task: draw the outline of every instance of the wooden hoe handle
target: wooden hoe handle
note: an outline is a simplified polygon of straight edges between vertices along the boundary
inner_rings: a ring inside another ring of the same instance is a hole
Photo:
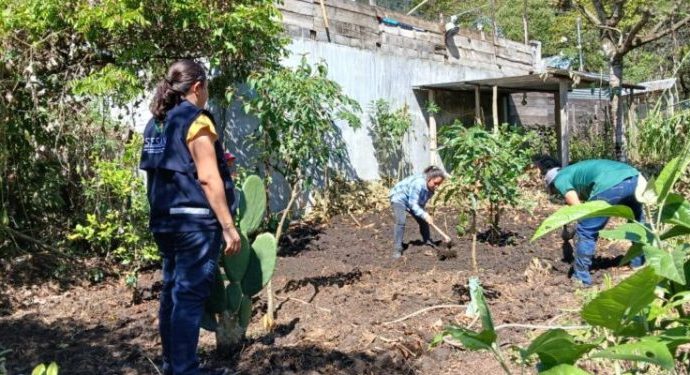
[[[444,238],[444,242],[448,243],[449,242],[451,241],[451,238],[444,232],[433,223],[428,223]]]

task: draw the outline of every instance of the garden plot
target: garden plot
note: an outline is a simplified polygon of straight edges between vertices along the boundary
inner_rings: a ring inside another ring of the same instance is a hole
[[[242,374],[393,374],[418,374],[501,373],[501,368],[488,354],[456,350],[445,344],[429,352],[428,343],[448,322],[476,327],[478,323],[465,316],[465,306],[469,300],[467,281],[473,274],[469,253],[471,238],[453,238],[459,257],[440,261],[424,247],[411,243],[402,258],[396,261],[390,258],[392,218],[388,211],[353,217],[349,215],[335,217],[327,225],[295,225],[284,238],[285,255],[280,257],[273,281],[277,308],[277,327],[271,335],[262,332],[260,321],[265,309],[265,294],[259,294],[248,334],[249,340],[230,360],[214,356],[215,339],[211,333],[202,334],[201,355],[203,362],[229,366]],[[9,289],[10,307],[0,321],[1,343],[13,349],[7,366],[12,374],[29,373],[32,363],[56,360],[65,374],[157,374],[153,365],[160,361],[157,327],[157,292],[158,270],[143,274],[137,304],[132,303],[132,290],[115,281],[69,289],[56,296],[49,284],[20,290]],[[480,277],[497,326],[513,323],[558,325],[576,322],[576,312],[583,294],[571,286],[567,277],[569,265],[563,262],[563,247],[558,232],[532,244],[528,241],[538,224],[555,207],[547,207],[533,216],[521,211],[506,211],[503,227],[517,234],[516,245],[499,247],[480,242],[477,251]],[[625,269],[611,267],[624,250],[602,244],[599,249],[594,282],[601,282],[603,273],[621,274]],[[525,329],[505,327],[500,331],[501,343],[526,345],[538,333]],[[435,221],[452,233],[455,212],[437,212]],[[406,241],[418,239],[417,225],[407,225]]]

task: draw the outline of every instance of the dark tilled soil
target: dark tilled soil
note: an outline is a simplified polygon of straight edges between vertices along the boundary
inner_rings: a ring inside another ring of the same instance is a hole
[[[392,216],[387,212],[352,217],[348,215],[334,218],[326,225],[300,225],[292,227],[283,244],[284,249],[273,281],[277,310],[277,329],[269,334],[263,332],[259,321],[266,307],[265,293],[255,300],[254,316],[245,345],[234,355],[222,357],[214,353],[214,336],[203,331],[200,345],[201,359],[208,365],[226,366],[242,374],[499,374],[502,368],[487,354],[463,351],[444,344],[429,352],[428,343],[445,325],[451,323],[478,328],[479,323],[465,316],[465,305],[469,300],[466,280],[473,275],[470,256],[471,238],[453,236],[457,257],[439,261],[430,248],[418,244],[417,224],[409,220],[405,240],[412,241],[400,260],[391,259]],[[3,294],[0,303],[0,346],[13,350],[6,357],[9,374],[28,374],[36,363],[55,361],[61,365],[61,374],[158,374],[160,344],[157,332],[157,295],[158,271],[148,271],[141,276],[139,289],[134,293],[113,276],[96,285],[58,285],[48,280],[32,286],[25,278],[18,284],[11,268],[1,278]],[[477,248],[479,273],[496,325],[508,323],[557,324],[578,322],[575,310],[582,298],[566,277],[570,266],[564,262],[564,248],[558,232],[531,244],[528,239],[541,220],[556,208],[544,204],[537,215],[516,211],[504,215],[503,229],[515,235],[515,245],[501,246],[479,243]],[[625,248],[624,244],[600,244],[594,282],[600,282],[604,273],[623,274],[625,270],[614,266]],[[511,328],[499,330],[499,339],[508,355],[508,344],[525,345],[540,332]],[[450,234],[454,232],[455,215],[437,212],[436,223]]]

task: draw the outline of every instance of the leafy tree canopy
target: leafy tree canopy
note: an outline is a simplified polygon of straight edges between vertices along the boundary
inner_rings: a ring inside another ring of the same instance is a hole
[[[231,83],[242,80],[252,72],[277,66],[286,42],[280,35],[282,28],[279,13],[271,0],[208,1],[195,0],[0,0],[0,120],[3,125],[0,131],[0,231],[11,234],[0,238],[29,240],[60,233],[75,224],[71,218],[83,216],[84,198],[80,181],[93,175],[92,154],[97,152],[102,159],[114,159],[130,133],[122,131],[121,123],[112,123],[106,113],[111,104],[129,103],[140,98],[164,73],[172,61],[181,58],[199,59],[208,63],[213,74],[212,96],[227,97],[233,92]],[[0,253],[4,246],[13,243],[0,241]]]
[[[450,0],[431,0],[414,14],[432,20],[438,20],[440,13],[447,17],[460,13],[459,22],[465,28],[476,29],[481,24],[484,30],[490,33],[492,28],[491,17],[494,13],[499,34],[509,39],[522,42],[524,38],[523,21],[524,6],[527,5],[528,35],[530,40],[542,41],[542,52],[544,56],[562,55],[572,60],[574,69],[578,67],[578,57],[577,18],[581,18],[581,35],[585,70],[608,73],[608,63],[600,42],[600,34],[603,29],[594,25],[579,11],[578,5],[595,15],[594,1],[587,0],[576,1],[562,0],[496,0],[494,10],[488,0],[471,0],[459,2]],[[674,68],[690,47],[690,27],[683,27],[659,41],[652,42],[630,52],[625,56],[626,79],[635,82],[665,78],[673,74]],[[651,3],[641,0],[628,1],[601,1],[606,14],[612,14],[616,3],[623,3],[620,22],[615,28],[627,34],[645,17],[645,11],[652,21],[639,31],[641,36],[657,27],[661,30],[681,21],[690,14],[690,3],[681,1],[667,0]],[[687,81],[686,87],[690,88],[690,68],[685,63],[678,75]]]

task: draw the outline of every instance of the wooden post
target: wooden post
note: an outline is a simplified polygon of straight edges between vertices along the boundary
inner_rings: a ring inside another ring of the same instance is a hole
[[[498,133],[499,122],[498,115],[498,87],[494,85],[493,87],[492,106],[493,128],[494,135]]]
[[[493,37],[493,43],[495,47],[495,45],[497,41],[497,34],[496,13],[496,7],[495,0],[491,0],[490,2],[491,10],[492,31]],[[495,56],[495,51],[494,54]]]
[[[569,84],[569,79],[559,79],[559,91],[554,94],[555,104],[555,111],[554,111],[557,135],[558,139],[557,143],[558,155],[563,167],[567,166],[569,163],[569,129],[568,122],[567,99]]]
[[[490,4],[491,6],[491,15],[492,27],[492,31],[493,57],[493,63],[497,65],[497,32],[496,13],[496,9],[495,0],[491,0]]]
[[[523,0],[523,22],[524,40],[524,44],[527,45],[529,44],[528,27],[528,7],[527,0]]]
[[[583,51],[581,33],[581,18],[577,17],[576,21],[577,31],[578,44],[577,46],[579,57],[579,71],[583,71],[584,70],[583,59]]]
[[[503,123],[510,123],[509,109],[508,100],[508,95],[504,94],[501,98],[502,107]]]
[[[637,124],[636,107],[634,95],[634,89],[630,87],[629,91],[629,95],[627,96],[628,116],[627,114],[628,122],[628,130],[630,134],[629,140],[631,145],[629,149],[630,155],[635,158],[639,157],[637,141],[637,137],[638,131]]]
[[[480,86],[476,84],[475,89],[475,125],[478,125],[482,123],[481,118],[481,114],[480,93]]]
[[[331,38],[329,28],[328,18],[324,2],[324,0],[320,0],[320,5],[324,23],[326,33],[328,42],[330,43],[331,42]]]
[[[430,165],[437,165],[437,134],[435,113],[429,112],[429,139]],[[429,103],[434,103],[435,98],[435,94],[434,90],[428,90],[428,97]]]

